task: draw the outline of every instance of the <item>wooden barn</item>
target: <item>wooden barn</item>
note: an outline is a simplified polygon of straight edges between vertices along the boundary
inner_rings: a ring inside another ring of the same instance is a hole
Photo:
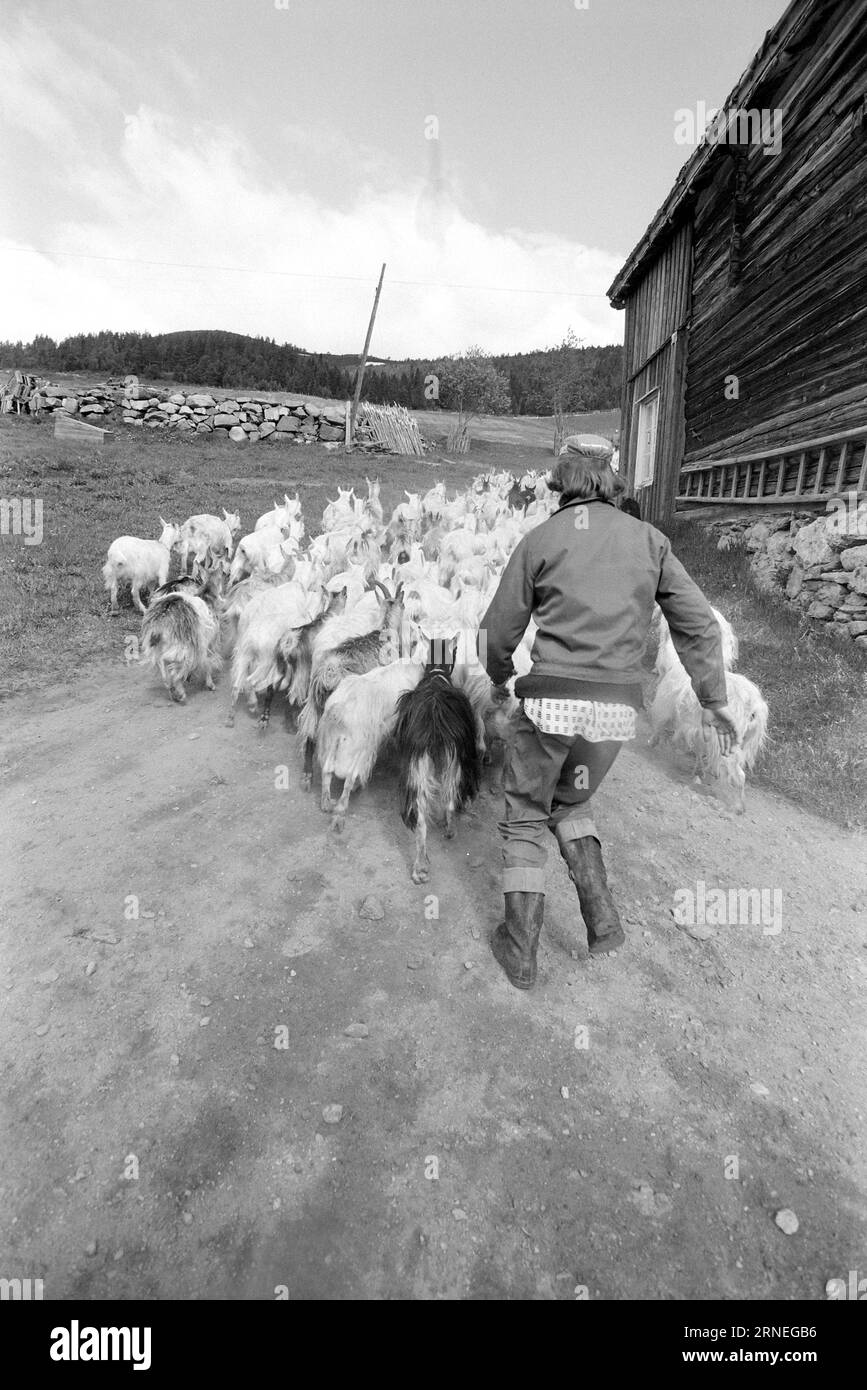
[[[682,169],[672,190],[607,293],[614,307],[626,309],[621,458],[646,520],[664,524],[676,509],[721,506],[825,505],[829,496],[867,487],[867,0],[793,0]]]

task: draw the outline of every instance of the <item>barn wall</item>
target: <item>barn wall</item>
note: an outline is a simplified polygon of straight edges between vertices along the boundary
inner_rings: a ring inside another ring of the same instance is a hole
[[[824,435],[867,423],[867,45],[862,34],[867,21],[867,0],[843,0],[820,7],[814,28],[776,86],[751,105],[783,108],[781,153],[767,156],[758,145],[744,148],[745,197],[739,283],[728,285],[735,164],[731,149],[720,149],[717,175],[695,205],[693,292],[685,400],[685,461],[720,457]],[[726,399],[723,382],[730,373],[738,377],[738,399]]]
[[[650,521],[663,521],[671,507],[683,449],[682,374],[690,296],[691,244],[691,225],[687,222],[668,242],[627,301],[624,341],[624,384],[622,400],[621,455],[626,462],[627,479],[632,489],[635,466],[635,421],[637,401],[657,386],[661,389],[654,482],[638,494],[643,516]]]

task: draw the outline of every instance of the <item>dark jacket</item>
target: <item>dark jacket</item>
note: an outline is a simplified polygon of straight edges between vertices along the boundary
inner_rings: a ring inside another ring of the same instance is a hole
[[[516,695],[606,699],[641,705],[642,656],[656,600],[668,621],[673,641],[703,707],[719,707],[727,702],[720,632],[709,603],[674,555],[664,534],[598,498],[588,502],[570,501],[524,537],[509,559],[496,593],[480,625],[479,653],[493,682],[500,685],[514,673],[512,655],[533,616],[538,628],[532,651],[532,672],[516,682]]]

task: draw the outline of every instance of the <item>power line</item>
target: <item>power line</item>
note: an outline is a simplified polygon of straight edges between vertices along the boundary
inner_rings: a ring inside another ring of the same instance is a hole
[[[7,246],[0,249],[7,251],[41,255],[47,257],[63,257],[129,265],[140,265],[174,269],[201,270],[209,272],[266,275],[314,280],[347,281],[369,284],[373,279],[365,276],[258,269],[249,267],[208,265],[160,261],[137,258],[106,256],[21,246]],[[391,279],[389,285],[502,293],[581,298],[607,299],[607,295],[603,294],[565,290],[521,288]]]

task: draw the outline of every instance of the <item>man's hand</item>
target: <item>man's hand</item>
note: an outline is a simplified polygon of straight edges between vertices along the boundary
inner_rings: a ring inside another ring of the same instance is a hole
[[[730,707],[723,706],[716,709],[702,709],[702,723],[708,735],[713,728],[718,738],[721,756],[728,756],[739,743],[737,727]]]

